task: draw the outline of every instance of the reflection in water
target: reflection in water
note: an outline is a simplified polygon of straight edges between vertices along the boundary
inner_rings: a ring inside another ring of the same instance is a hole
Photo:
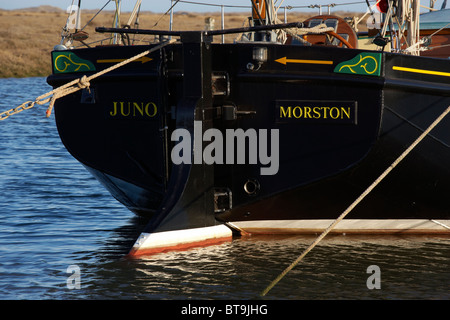
[[[270,299],[450,299],[449,237],[385,237],[331,236],[326,238],[274,287],[265,298]],[[111,263],[111,277],[122,285],[121,298],[155,299],[260,299],[260,292],[293,261],[316,238],[301,236],[279,237],[257,237],[237,239],[220,245],[183,251],[160,254],[136,260],[123,260]],[[370,274],[366,269],[372,265],[377,265],[381,272],[381,290],[369,290],[366,283]],[[99,296],[104,296],[103,292],[98,292]]]

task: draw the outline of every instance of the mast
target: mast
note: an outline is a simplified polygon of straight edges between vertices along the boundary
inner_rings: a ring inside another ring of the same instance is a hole
[[[137,14],[140,8],[142,1],[143,0],[137,0],[134,7],[132,12],[130,16],[126,25],[130,26],[132,25],[132,21],[137,17]]]
[[[252,18],[253,26],[270,25],[277,23],[277,13],[274,5],[273,0],[251,0],[252,8]],[[272,31],[262,31],[260,32],[256,32],[254,36],[254,41],[264,41],[275,42],[277,38],[276,32]]]
[[[81,29],[81,0],[79,0],[78,3],[77,17],[76,20],[75,32]]]
[[[275,24],[277,15],[273,0],[251,0],[252,6],[252,17],[254,21],[255,25],[264,25]]]
[[[420,10],[420,0],[399,0],[395,1],[391,0],[381,0],[379,7],[387,11],[381,11],[385,16],[383,28],[373,42],[382,47],[381,51],[388,42],[391,42],[392,52],[401,52],[413,55],[420,55],[422,41],[419,38],[420,32],[419,28]],[[385,37],[388,33],[390,39]],[[389,27],[389,33],[386,31]]]
[[[120,23],[121,5],[121,0],[115,0],[116,8],[113,24],[113,27],[116,28],[120,28]],[[113,36],[113,44],[120,44],[121,42],[121,40],[117,33],[114,33]]]
[[[411,54],[416,55],[420,55],[420,51],[419,45],[420,47],[419,39],[420,29],[419,31],[420,0],[412,0],[410,10],[410,18],[407,23],[408,34],[407,35],[407,41],[410,46],[411,50]]]

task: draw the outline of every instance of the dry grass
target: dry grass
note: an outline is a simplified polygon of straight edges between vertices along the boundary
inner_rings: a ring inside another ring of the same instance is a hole
[[[22,11],[0,11],[0,77],[16,77],[39,76],[49,75],[50,69],[50,57],[49,53],[52,47],[59,42],[60,26],[64,18],[62,13],[20,12]]]
[[[67,15],[64,11],[49,7],[40,7],[27,10],[10,11],[6,10],[0,10],[0,78],[15,77],[46,76],[51,73],[51,62],[50,53],[54,46],[60,43],[62,28],[66,21]],[[221,20],[219,12],[211,13],[194,13],[182,12],[175,15],[174,24],[174,30],[202,30],[205,26],[205,18],[210,17],[214,18],[216,22],[216,29],[220,28]],[[169,25],[169,17],[165,16],[155,25],[162,15],[148,12],[140,14],[140,28],[147,29],[167,29]],[[95,18],[92,24],[85,29],[90,35],[88,43],[105,38],[106,34],[96,34],[94,28],[100,26],[110,27],[114,12],[103,12]],[[229,28],[240,27],[246,22],[248,15],[243,13],[229,14],[225,18],[225,26]],[[300,13],[293,13],[288,16],[289,21],[302,21],[312,15]],[[83,12],[83,24],[92,18],[95,12]],[[232,41],[235,35],[227,35],[226,41]],[[128,14],[124,14],[123,23],[128,19]],[[146,40],[152,40],[148,35]]]

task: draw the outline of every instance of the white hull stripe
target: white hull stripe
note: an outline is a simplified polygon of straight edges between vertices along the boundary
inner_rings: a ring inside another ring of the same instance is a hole
[[[248,234],[314,234],[322,232],[335,221],[331,219],[321,219],[319,220],[271,220],[249,221],[239,221],[211,227],[198,228],[152,233],[142,233],[129,253],[129,257],[134,257],[155,254],[170,251],[184,250],[195,247],[206,246],[222,243],[226,241],[231,241],[232,237],[232,229],[239,232],[243,235]],[[348,219],[340,221],[330,233],[361,234],[450,234],[450,220],[403,219],[385,219],[381,220],[371,219]]]
[[[381,220],[375,219],[345,219],[338,223],[331,233],[365,233],[370,234],[385,233],[420,233],[424,234],[431,233],[450,234],[448,227],[450,224],[450,220],[403,219],[385,219]],[[244,221],[232,222],[229,225],[239,231],[252,234],[280,234],[293,233],[304,234],[322,232],[335,221],[331,219],[316,220],[274,220]]]

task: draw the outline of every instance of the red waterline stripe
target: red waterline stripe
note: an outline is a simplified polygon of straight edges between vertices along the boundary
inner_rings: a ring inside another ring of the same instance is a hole
[[[221,244],[232,240],[232,236],[210,239],[186,243],[181,243],[176,245],[163,247],[149,248],[139,248],[131,250],[126,257],[131,259],[140,257],[153,255],[161,253],[176,251],[185,251],[194,248],[200,247],[204,247]]]

